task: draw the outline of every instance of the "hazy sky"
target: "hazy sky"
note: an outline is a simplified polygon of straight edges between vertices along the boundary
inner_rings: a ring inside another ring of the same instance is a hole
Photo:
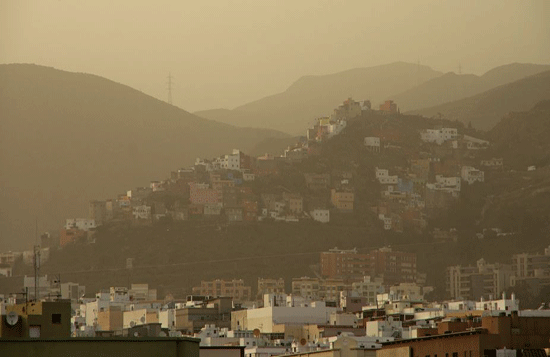
[[[460,62],[464,72],[482,73],[492,67],[513,62],[550,63],[550,0],[483,0],[475,1],[453,0],[356,1],[284,0],[141,1],[137,0],[55,0],[0,0],[0,63],[34,63],[71,71],[93,73],[133,87],[163,100],[167,99],[167,76],[170,71],[175,78],[173,103],[189,111],[222,107],[230,108],[283,90],[302,75],[332,73],[352,68],[370,66],[397,61],[420,62],[440,71],[457,71]]]

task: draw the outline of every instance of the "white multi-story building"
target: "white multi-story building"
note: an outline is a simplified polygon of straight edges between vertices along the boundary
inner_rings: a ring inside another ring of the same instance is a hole
[[[473,150],[484,149],[488,148],[490,144],[489,141],[484,140],[473,137],[464,134],[463,139],[465,143],[466,141],[466,148],[470,150]]]
[[[398,177],[397,175],[391,176],[389,174],[389,170],[385,169],[376,168],[376,172],[375,170],[376,177],[381,184],[386,185],[396,185],[398,182]]]
[[[373,152],[380,152],[380,138],[378,137],[365,137],[364,140],[364,144],[367,148],[369,150]]]
[[[74,228],[86,231],[92,230],[96,228],[96,224],[94,219],[80,218],[74,218],[72,219],[66,219],[66,224],[64,228],[67,229],[74,229]]]
[[[132,212],[135,220],[151,220],[151,206],[142,205],[141,206],[137,206],[133,207]]]
[[[446,141],[450,140],[454,140],[458,138],[458,132],[456,128],[443,128],[439,129],[427,129],[421,132],[421,140],[425,142],[431,143],[435,143],[439,145]]]
[[[273,333],[273,325],[282,324],[318,324],[323,325],[329,323],[329,318],[332,313],[339,310],[335,307],[327,307],[324,302],[317,301],[309,303],[305,303],[300,306],[273,306],[246,310],[246,329],[251,330],[258,329],[262,332],[267,333]]]
[[[383,292],[384,289],[382,285],[382,279],[373,279],[369,276],[365,276],[362,282],[356,282],[352,283],[352,291],[356,292],[359,296],[367,298],[368,303],[373,305],[376,304],[376,298],[377,294]]]
[[[473,167],[469,166],[463,166],[461,169],[461,174],[462,180],[468,183],[468,184],[472,184],[477,181],[480,182],[484,182],[484,172]]]
[[[310,212],[310,213],[313,220],[323,223],[328,223],[330,220],[330,211],[327,209],[315,209]]]

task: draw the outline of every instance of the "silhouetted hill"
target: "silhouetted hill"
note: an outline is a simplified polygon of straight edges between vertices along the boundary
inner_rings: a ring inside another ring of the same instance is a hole
[[[442,74],[426,66],[398,62],[390,64],[366,68],[359,68],[328,75],[312,76],[304,76],[289,87],[286,91],[251,102],[231,110],[214,110],[197,112],[196,115],[210,119],[241,126],[251,126],[271,128],[294,134],[302,134],[307,127],[312,124],[315,118],[329,114],[349,96],[358,101],[369,99],[375,109],[389,95],[407,90],[418,84]]]
[[[246,150],[268,137],[287,137],[284,133],[263,129],[240,128],[201,118],[128,87],[94,75],[67,72],[35,65],[14,64],[0,66],[0,183],[0,245],[9,249],[19,249],[31,242],[35,236],[35,217],[40,231],[59,227],[65,218],[87,216],[88,200],[111,198],[134,187],[148,185],[149,181],[168,177],[170,171],[192,163],[196,157],[214,157],[235,148]]]
[[[475,95],[504,84],[513,82],[526,77],[539,73],[550,70],[550,65],[543,65],[515,63],[497,67],[480,76],[469,74],[458,75],[452,72],[447,73],[442,76],[431,79],[417,86],[406,91],[390,97],[398,104],[402,112],[423,108],[427,108],[445,103],[454,101]]]
[[[534,165],[538,167],[550,165],[550,122],[550,100],[538,102],[531,110],[524,112],[517,112],[511,113],[502,119],[489,133],[489,137],[493,144],[491,148],[491,152],[504,158],[506,165],[517,170],[526,170],[528,166]]]
[[[510,112],[523,111],[528,110],[541,100],[550,99],[550,71],[546,71],[535,75],[524,78],[514,82],[497,87],[477,95],[429,108],[414,110],[409,113],[414,114],[418,114],[430,117],[442,115],[445,118],[451,120],[458,120],[467,123],[471,122],[474,127],[484,130],[489,130],[504,116]]]

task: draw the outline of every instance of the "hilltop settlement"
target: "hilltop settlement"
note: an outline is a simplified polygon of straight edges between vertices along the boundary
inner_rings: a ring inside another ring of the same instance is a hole
[[[428,118],[403,114],[391,99],[374,108],[369,100],[356,101],[349,97],[330,114],[319,118],[293,146],[253,158],[237,148],[216,158],[197,158],[193,166],[174,169],[154,179],[145,187],[130,187],[118,196],[90,201],[88,217],[68,217],[58,232],[45,232],[32,251],[0,253],[0,279],[19,289],[2,294],[0,337],[28,338],[71,337],[199,338],[200,355],[271,356],[432,356],[449,357],[546,355],[550,333],[550,309],[546,299],[550,282],[550,248],[547,241],[537,245],[529,239],[541,212],[520,213],[510,195],[516,190],[530,192],[531,200],[540,199],[547,192],[548,168],[526,160],[521,167],[509,165],[486,133],[439,116]],[[101,286],[97,278],[108,275],[117,280],[117,286]],[[276,247],[270,255],[260,247],[268,240]],[[458,258],[473,250],[469,264]],[[105,254],[93,261],[91,251]]]

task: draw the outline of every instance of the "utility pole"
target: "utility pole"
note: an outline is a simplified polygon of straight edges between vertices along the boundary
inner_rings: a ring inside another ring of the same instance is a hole
[[[35,283],[34,285],[35,291],[34,301],[38,301],[38,294],[39,288],[38,290],[39,281],[39,277],[40,257],[40,246],[36,245],[34,247],[34,263]]]
[[[172,77],[170,72],[169,71],[168,80],[168,103],[171,104],[172,104],[172,81],[173,77]]]
[[[458,73],[459,75],[462,74],[462,67],[460,63],[459,62],[458,69]]]

